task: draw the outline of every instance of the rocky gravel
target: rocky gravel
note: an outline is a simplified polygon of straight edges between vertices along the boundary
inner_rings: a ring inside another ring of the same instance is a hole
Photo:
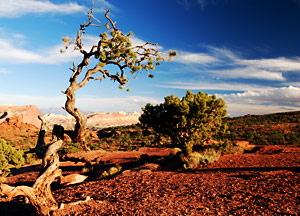
[[[56,186],[52,191],[57,202],[66,203],[84,200],[88,197],[88,201],[75,205],[65,205],[63,209],[55,211],[55,215],[299,215],[300,197],[300,148],[277,147],[267,146],[269,147],[258,147],[252,152],[236,155],[223,155],[218,162],[199,167],[193,170],[185,170],[178,168],[171,163],[161,166],[151,163],[125,170],[121,174],[108,178],[91,178],[86,182],[76,185],[65,187]],[[0,202],[0,209],[1,215],[33,215],[32,211],[29,207],[22,204],[19,200],[11,202]],[[27,175],[23,180],[19,177],[19,185],[23,181],[28,183],[34,179],[35,174],[29,177],[27,172],[18,175]],[[15,177],[10,177],[11,183]]]

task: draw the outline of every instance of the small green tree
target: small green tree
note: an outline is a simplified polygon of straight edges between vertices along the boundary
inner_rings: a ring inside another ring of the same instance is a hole
[[[0,140],[0,176],[4,176],[3,177],[7,176],[10,172],[10,167],[15,166],[16,168],[20,168],[24,163],[24,160],[23,153],[21,150],[17,150],[11,146],[12,145],[7,144],[5,140]]]
[[[221,98],[217,99],[215,95],[211,96],[202,92],[195,94],[188,90],[186,94],[181,100],[173,95],[165,97],[165,102],[155,106],[148,104],[142,108],[143,112],[140,118],[140,121],[143,127],[147,128],[151,128],[158,133],[168,137],[172,140],[172,144],[181,149],[185,155],[190,155],[197,147],[203,147],[208,141],[213,139],[214,136],[219,137],[227,131],[227,125],[222,122],[222,119],[226,116],[225,103]]]

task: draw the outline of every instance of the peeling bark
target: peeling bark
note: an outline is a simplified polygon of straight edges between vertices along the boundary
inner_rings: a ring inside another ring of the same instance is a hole
[[[58,148],[60,148],[63,142],[62,140],[59,140],[49,145],[44,158],[43,163],[45,171],[43,174],[38,177],[33,186],[34,187],[22,186],[12,187],[5,184],[1,184],[0,188],[2,193],[7,196],[7,199],[10,200],[15,197],[21,195],[27,197],[34,208],[39,215],[49,215],[51,211],[58,209],[58,204],[55,200],[51,192],[51,184],[56,178],[61,176],[61,171],[59,168],[59,157],[57,153]]]
[[[67,100],[65,104],[65,110],[75,118],[76,122],[73,134],[71,135],[71,139],[76,142],[79,142],[84,141],[84,137],[83,134],[85,130],[87,121],[85,116],[84,115],[79,109],[75,107],[75,89],[71,86],[66,90]]]
[[[62,172],[59,168],[60,163],[59,158],[57,151],[63,144],[64,131],[63,127],[59,125],[55,125],[53,129],[52,138],[52,143],[46,145],[44,141],[45,132],[47,127],[45,118],[41,116],[38,117],[41,121],[41,127],[38,141],[36,147],[31,150],[41,155],[42,161],[42,169],[39,176],[32,187],[26,186],[19,186],[15,187],[4,184],[0,184],[0,195],[5,195],[8,201],[12,200],[15,196],[24,196],[28,198],[30,203],[34,208],[37,214],[42,215],[50,215],[50,213],[60,208],[61,209],[65,206],[71,205],[75,205],[81,202],[85,202],[89,200],[88,196],[86,200],[73,203],[69,203],[65,205],[62,203],[59,205],[54,198],[51,191],[51,185],[56,178],[63,179],[66,185],[74,184],[83,182],[87,177],[82,175],[76,174],[71,175],[63,177]]]
[[[37,213],[40,215],[49,215],[51,211],[58,209],[58,204],[55,200],[51,192],[51,184],[56,178],[61,177],[61,171],[59,168],[59,157],[56,151],[62,146],[63,142],[61,138],[61,130],[59,131],[54,130],[53,134],[55,137],[54,142],[48,145],[45,145],[44,138],[46,126],[46,122],[43,117],[39,117],[42,123],[37,144],[37,145],[34,149],[40,156],[44,154],[43,161],[43,169],[39,176],[32,187],[25,186],[21,186],[13,187],[6,184],[1,184],[0,189],[2,194],[6,195],[8,200],[10,200],[17,196],[21,195],[27,197]]]

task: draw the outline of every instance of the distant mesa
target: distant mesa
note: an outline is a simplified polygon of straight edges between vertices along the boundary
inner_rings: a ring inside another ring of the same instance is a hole
[[[87,119],[87,127],[96,129],[98,128],[102,128],[116,126],[128,125],[135,124],[139,122],[139,118],[141,114],[137,112],[128,114],[122,111],[117,113],[96,112],[85,114]],[[31,124],[40,129],[41,122],[37,117],[42,114],[38,107],[35,105],[27,105],[23,106],[11,105],[0,105],[0,124],[5,121],[9,121],[9,119],[16,118],[24,123]],[[47,121],[47,125],[52,128],[56,124],[63,125],[67,129],[73,129],[75,123],[75,119],[70,115],[61,115],[51,113],[43,115]]]
[[[38,128],[39,128],[41,124],[37,117],[42,114],[38,107],[35,105],[27,105],[23,106],[11,105],[0,105],[0,124],[8,119],[14,118],[21,119],[23,123],[31,124]]]
[[[139,122],[139,118],[141,114],[136,112],[134,113],[130,113],[128,114],[124,112],[114,113],[96,112],[91,113],[85,114],[87,119],[87,128],[94,129],[109,127],[117,126],[130,125],[135,124]],[[62,125],[67,129],[73,129],[73,128],[75,124],[75,119],[70,115],[58,115],[51,113],[49,114],[45,114],[44,116],[46,119],[50,127],[53,127],[54,124],[58,124]]]

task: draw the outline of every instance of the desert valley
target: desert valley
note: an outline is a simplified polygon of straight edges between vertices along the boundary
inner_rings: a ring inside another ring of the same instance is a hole
[[[90,149],[86,150],[75,144],[65,137],[64,151],[61,151],[61,159],[60,168],[64,175],[79,174],[86,176],[85,181],[74,185],[63,185],[56,181],[51,185],[54,198],[59,203],[64,203],[64,207],[53,212],[52,215],[295,215],[299,215],[300,198],[299,194],[300,188],[300,150],[299,143],[275,145],[258,145],[235,135],[237,147],[234,151],[222,154],[217,161],[209,164],[204,164],[192,169],[183,169],[175,158],[176,150],[165,145],[154,144],[153,138],[143,142],[136,126],[124,126],[138,123],[139,113],[130,114],[120,113],[109,114],[101,113],[87,114],[88,124],[87,140]],[[0,106],[0,136],[15,147],[25,151],[36,145],[40,123],[37,116],[42,114],[35,105],[21,107],[13,106]],[[11,174],[5,178],[5,183],[16,186],[21,185],[32,186],[38,176],[41,167],[39,159],[32,156],[27,155],[25,164],[19,169],[11,168]],[[8,202],[4,196],[0,201],[0,207],[1,215],[35,215],[33,208],[20,196]],[[299,127],[299,113],[293,113],[298,121],[277,124],[268,122],[272,128],[276,128],[286,133],[293,132],[293,128]],[[72,118],[46,114],[49,125],[62,124],[66,127],[70,127],[74,122]],[[46,133],[46,141],[50,140],[50,133]],[[250,117],[245,116],[242,121],[247,121]],[[228,119],[236,124],[237,119]],[[250,126],[256,128],[248,122],[248,132]],[[257,120],[264,116],[256,116]],[[243,127],[235,125],[235,129]],[[124,127],[114,127],[122,124]]]

